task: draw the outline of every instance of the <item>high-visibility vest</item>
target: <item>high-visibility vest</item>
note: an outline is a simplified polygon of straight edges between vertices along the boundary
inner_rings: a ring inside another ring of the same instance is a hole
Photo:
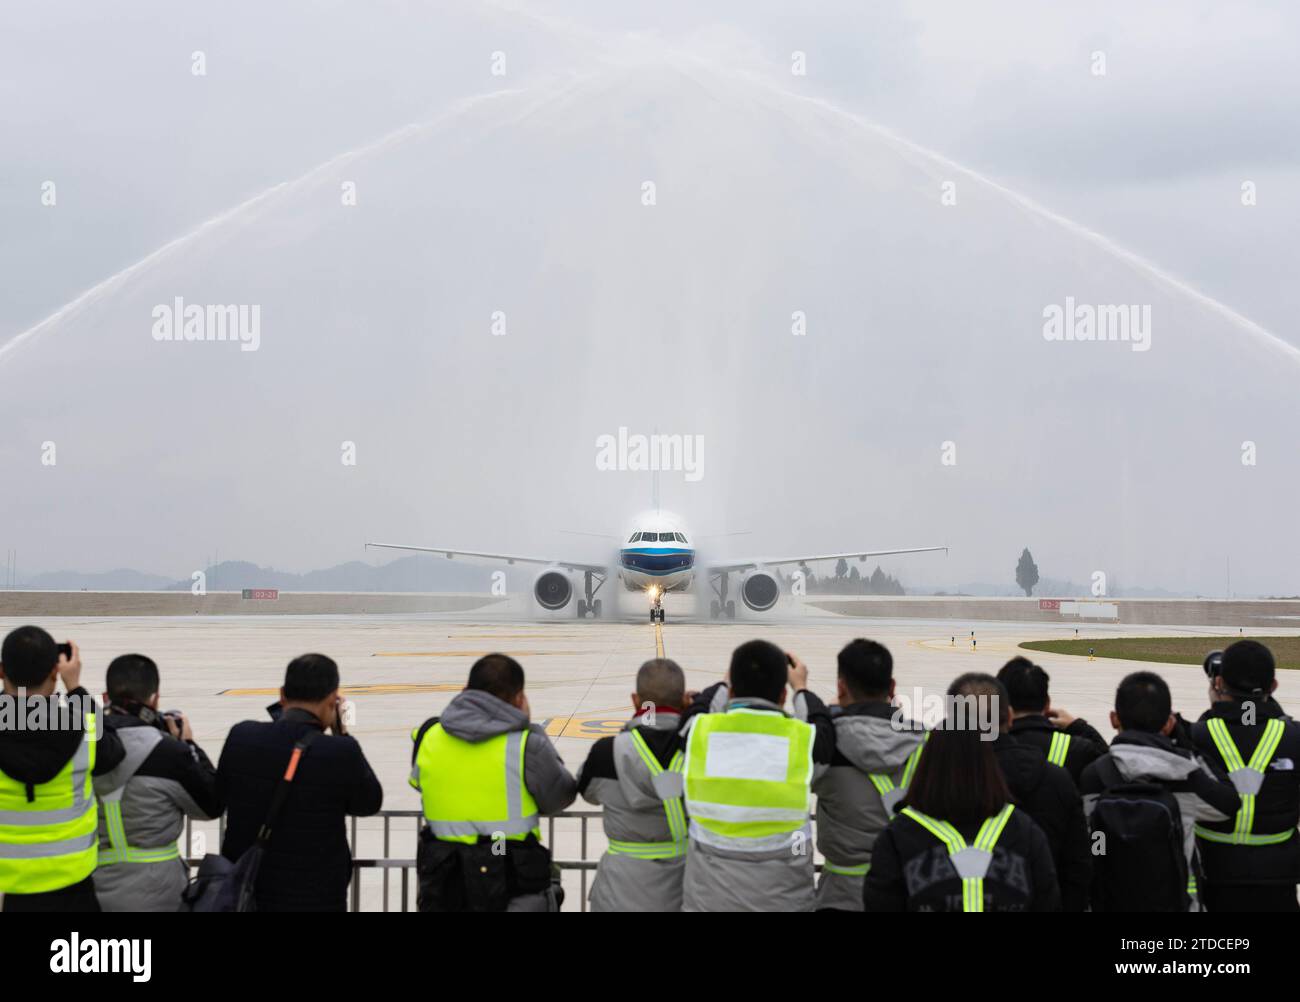
[[[980,912],[984,910],[983,881],[993,858],[993,850],[1014,809],[1008,802],[999,813],[985,820],[978,831],[974,845],[968,845],[958,830],[947,822],[930,817],[910,807],[904,807],[901,813],[920,825],[944,843],[951,862],[963,882],[963,912]]]
[[[98,866],[104,866],[122,863],[156,863],[180,859],[180,854],[177,842],[159,848],[142,848],[130,845],[127,840],[122,815],[121,802],[125,789],[125,785],[101,797],[100,802],[103,811],[108,842],[107,847],[101,844],[98,855]]]
[[[528,730],[513,731],[479,742],[469,742],[447,733],[439,722],[428,729],[419,743],[409,783],[421,793],[425,821],[432,834],[442,840],[473,844],[482,836],[522,841],[531,833],[540,839],[538,806],[524,783],[524,760]]]
[[[889,774],[877,773],[868,774],[868,777],[879,794],[890,819],[895,815],[897,803],[904,797],[912,779],[923,751],[930,738],[931,732],[927,731],[922,740],[906,761],[897,786]]]
[[[1070,746],[1071,736],[1063,732],[1056,731],[1052,735],[1047,754],[1047,761],[1051,764],[1064,768]]]
[[[1253,845],[1267,845],[1284,843],[1296,833],[1294,827],[1282,833],[1264,834],[1253,834],[1256,800],[1265,777],[1265,770],[1272,759],[1285,732],[1285,722],[1276,718],[1269,720],[1249,762],[1244,762],[1240,751],[1232,739],[1225,721],[1220,718],[1211,718],[1206,722],[1209,732],[1229,772],[1228,777],[1238,792],[1241,802],[1231,833],[1219,832],[1198,824],[1193,827],[1198,837],[1217,843]]]
[[[692,837],[706,845],[743,851],[763,851],[787,846],[793,834],[808,825],[814,729],[811,725],[776,712],[737,707],[722,713],[701,714],[692,721],[687,741],[684,787]]]
[[[91,875],[97,865],[98,821],[92,776],[96,758],[96,741],[88,738],[95,734],[96,714],[84,714],[84,732],[75,753],[52,780],[31,786],[0,772],[0,893],[27,894],[46,892],[71,886]]]
[[[685,757],[680,750],[675,753],[667,769],[660,763],[639,732],[633,728],[629,733],[633,746],[650,773],[655,792],[663,802],[671,840],[664,842],[633,842],[608,839],[608,852],[614,855],[625,855],[643,859],[666,859],[682,857],[686,854],[688,829],[682,797],[683,789],[682,767]]]

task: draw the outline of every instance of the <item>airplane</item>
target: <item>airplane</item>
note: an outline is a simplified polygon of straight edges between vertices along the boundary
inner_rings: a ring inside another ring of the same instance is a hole
[[[543,568],[533,582],[533,599],[542,609],[552,613],[565,609],[573,599],[577,578],[581,578],[581,595],[574,606],[578,618],[601,618],[604,604],[597,594],[614,572],[627,591],[644,593],[650,602],[650,621],[664,622],[663,596],[671,592],[690,592],[698,574],[706,579],[713,595],[710,601],[710,619],[736,619],[737,606],[732,594],[731,575],[739,575],[738,594],[745,607],[754,612],[767,612],[776,605],[781,593],[781,582],[773,568],[808,562],[942,551],[947,552],[947,546],[934,546],[739,560],[698,565],[696,548],[682,521],[674,515],[658,510],[638,516],[613,562],[597,563],[465,550],[455,548],[367,542],[366,547],[444,554],[448,559],[462,557],[537,565]]]

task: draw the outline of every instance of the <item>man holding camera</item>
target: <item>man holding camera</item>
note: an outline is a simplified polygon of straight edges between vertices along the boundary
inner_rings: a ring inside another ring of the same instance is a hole
[[[346,733],[338,665],[323,654],[304,654],[288,664],[278,706],[271,707],[273,722],[244,721],[230,730],[217,767],[217,791],[227,804],[227,827],[221,854],[233,862],[257,842],[280,782],[292,779],[293,790],[276,822],[256,880],[256,906],[263,911],[346,911],[352,859],[347,835],[346,817],[375,815],[382,808],[383,790],[356,739]]]
[[[1195,830],[1204,872],[1203,895],[1208,911],[1299,911],[1296,892],[1300,874],[1300,839],[1297,835],[1297,822],[1300,817],[1300,727],[1285,714],[1273,696],[1277,686],[1275,662],[1270,649],[1254,640],[1241,640],[1207,657],[1203,666],[1210,683],[1210,707],[1191,728],[1191,738],[1200,754],[1215,768],[1228,775],[1242,800],[1240,810],[1225,822],[1196,824]]]
[[[110,772],[124,759],[124,749],[117,735],[99,728],[94,701],[80,683],[82,667],[79,650],[74,643],[57,644],[44,629],[25,625],[8,634],[0,651],[0,671],[4,690],[0,700],[0,894],[4,912],[37,911],[99,911],[92,876],[97,861],[96,800],[92,779]],[[62,701],[55,691],[60,680],[67,694]]]
[[[761,639],[742,644],[733,653],[726,679],[699,693],[687,710],[681,732],[684,743],[684,794],[689,817],[689,841],[684,878],[683,911],[811,911],[814,906],[814,862],[809,806],[811,784],[828,770],[835,752],[835,726],[825,704],[807,688],[808,668],[796,657]]]
[[[220,816],[224,806],[216,791],[216,768],[194,740],[189,722],[182,714],[160,713],[160,679],[157,665],[145,655],[127,654],[114,659],[107,668],[105,729],[121,738],[126,757],[109,773],[94,780],[99,803],[99,860],[93,883],[103,911],[176,911],[189,874],[177,844],[187,817],[206,820]]]

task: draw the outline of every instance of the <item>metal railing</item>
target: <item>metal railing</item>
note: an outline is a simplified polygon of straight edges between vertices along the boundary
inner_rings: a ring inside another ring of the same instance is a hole
[[[390,912],[396,902],[401,912],[412,911],[415,903],[412,878],[416,870],[414,852],[423,818],[421,810],[385,810],[366,818],[348,817],[348,840],[353,859],[348,905],[350,911],[375,910]],[[603,817],[601,810],[569,810],[543,819],[546,827],[545,844],[552,849],[554,863],[563,874],[575,874],[578,887],[577,911],[586,912],[590,877],[599,861],[588,857],[592,849],[590,823]],[[557,822],[577,822],[577,832],[562,832],[562,842],[569,847],[576,838],[577,858],[561,858],[558,853]],[[195,855],[194,822],[187,818],[183,844],[188,847],[191,857],[186,860],[192,870],[197,867],[202,850]],[[378,891],[363,887],[363,873],[374,871],[381,875]],[[370,855],[359,854],[358,846],[378,840],[378,853]],[[225,830],[225,815],[217,821],[218,849]],[[399,851],[409,851],[410,855],[393,856],[395,841],[399,843]],[[379,830],[369,830],[375,821],[382,822]],[[409,828],[404,824],[395,826],[394,821],[410,822]],[[599,850],[604,850],[602,830]],[[392,877],[395,872],[398,878],[396,888]],[[817,861],[814,868],[820,872],[821,864]]]
[[[416,846],[423,817],[421,810],[385,810],[366,818],[348,817],[348,840],[353,859],[349,896],[349,911],[362,911],[362,874],[367,871],[377,871],[381,876],[378,902],[380,911],[390,912],[395,898],[402,912],[413,910],[412,877],[416,868],[415,855],[393,857],[394,835],[406,846]],[[589,825],[592,820],[602,818],[600,810],[575,810],[544,818],[546,829],[545,844],[555,850],[557,820],[576,820],[579,826],[577,834],[579,857],[575,859],[554,858],[553,862],[563,872],[577,872],[579,887],[579,911],[586,911],[590,874],[597,868],[598,860],[588,858],[591,843]],[[206,832],[196,831],[196,822],[187,818],[183,835],[183,844],[188,850],[186,862],[194,873],[206,846]],[[381,842],[378,855],[358,855],[358,845],[363,837],[377,834],[364,831],[363,824],[374,819],[383,823],[378,835]],[[223,814],[217,821],[217,852],[224,838],[226,818]],[[393,821],[411,821],[408,831],[395,831]],[[395,871],[398,876],[397,888],[391,878]],[[201,837],[196,851],[195,834]]]

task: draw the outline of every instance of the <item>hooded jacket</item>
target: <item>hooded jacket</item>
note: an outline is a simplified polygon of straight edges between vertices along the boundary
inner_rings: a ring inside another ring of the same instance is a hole
[[[793,851],[794,845],[762,852],[744,852],[705,845],[693,836],[690,841],[683,887],[683,911],[810,911],[815,905],[813,858],[810,821],[799,835],[803,851]],[[815,733],[811,752],[814,784],[827,771],[835,753],[835,728],[827,708],[815,694],[803,689],[792,697],[789,714],[773,701],[750,697],[731,699],[726,683],[718,683],[701,692],[686,712],[679,740],[684,750],[693,717],[706,712],[723,712],[738,706],[794,717],[813,725]]]
[[[1223,719],[1244,763],[1249,761],[1270,719],[1285,720],[1285,730],[1265,772],[1264,780],[1256,796],[1253,833],[1272,834],[1295,829],[1300,818],[1300,726],[1288,718],[1276,701],[1269,699],[1256,702],[1256,723],[1243,724],[1243,702],[1233,701],[1215,702],[1190,729],[1191,740],[1209,765],[1225,774],[1228,770],[1209,731],[1208,721],[1213,718]],[[1257,846],[1225,844],[1202,839],[1197,839],[1206,881],[1211,884],[1296,884],[1300,879],[1300,838],[1294,835],[1282,844]],[[1224,821],[1206,823],[1205,828],[1231,833],[1235,816]]]
[[[216,769],[197,743],[178,740],[133,715],[111,712],[105,716],[106,727],[120,737],[126,754],[122,762],[108,774],[93,780],[99,802],[99,833],[101,853],[111,845],[105,811],[105,799],[119,796],[123,831],[128,846],[138,849],[156,849],[176,844],[183,832],[186,817],[207,821],[221,815],[224,806],[216,791]],[[188,880],[188,870],[181,858],[157,862],[126,862],[106,864],[102,862],[94,874],[95,892],[104,911],[176,911]]]
[[[589,803],[603,807],[603,827],[606,838],[623,842],[666,843],[672,840],[662,794],[665,781],[657,789],[651,771],[633,744],[632,731],[638,733],[660,767],[667,770],[679,748],[677,733],[681,715],[661,708],[653,714],[642,714],[627,723],[620,734],[596,740],[578,775],[577,790]],[[685,855],[660,859],[642,859],[630,854],[605,852],[599,862],[589,897],[591,911],[674,912],[681,910]],[[676,781],[669,783],[681,797],[680,772]]]
[[[1015,804],[1038,824],[1046,839],[1053,861],[1060,892],[1062,910],[1080,912],[1087,908],[1091,876],[1091,844],[1081,796],[1069,774],[1064,768],[1049,763],[1039,750],[1003,734],[994,743],[993,749]]]
[[[1165,787],[1174,797],[1179,807],[1185,855],[1189,874],[1195,872],[1196,846],[1193,824],[1223,821],[1234,815],[1240,804],[1239,796],[1230,782],[1213,772],[1207,764],[1190,750],[1177,747],[1169,737],[1158,733],[1124,730],[1117,735],[1104,759],[1110,759],[1126,782],[1153,782]],[[1086,815],[1091,817],[1098,798],[1106,788],[1102,759],[1085,768],[1080,786]]]
[[[456,695],[439,717],[428,718],[415,732],[412,756],[412,783],[418,790],[421,779],[417,763],[420,746],[428,730],[439,723],[450,736],[472,743],[478,743],[508,733],[525,731],[523,785],[535,800],[540,815],[554,815],[566,809],[576,797],[576,783],[542,727],[531,723],[523,711],[485,691],[467,689]],[[552,910],[551,895],[546,891],[518,893],[509,898],[506,910],[539,912]],[[464,846],[453,842],[440,842],[443,851],[453,851],[462,859]],[[517,843],[506,842],[507,854],[518,866]],[[423,873],[420,895],[425,896]],[[528,844],[535,845],[530,836]]]
[[[907,760],[923,740],[924,730],[910,721],[896,721],[897,709],[886,701],[870,701],[830,709],[835,734],[834,753],[828,768],[812,785],[817,798],[816,847],[831,866],[854,867],[871,864],[873,845],[891,818],[869,774],[885,774],[897,785]],[[838,873],[824,867],[817,888],[816,906],[820,909],[862,911],[862,876]]]

